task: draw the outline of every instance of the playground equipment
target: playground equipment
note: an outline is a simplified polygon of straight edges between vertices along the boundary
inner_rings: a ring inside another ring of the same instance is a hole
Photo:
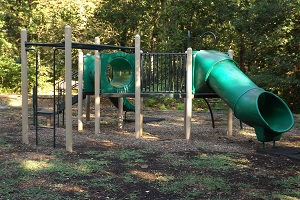
[[[223,53],[216,51],[210,51],[200,50],[193,53],[195,92],[214,90],[227,104],[233,110],[236,117],[245,123],[255,128],[256,135],[258,140],[263,142],[274,141],[278,141],[283,133],[291,129],[294,123],[293,115],[284,101],[277,96],[260,88],[256,85],[238,68],[236,63],[233,60]]]
[[[107,53],[99,53],[99,50],[110,49],[119,49],[126,48],[99,45],[99,39],[95,40],[96,45],[76,43],[71,42],[71,27],[66,26],[65,43],[61,44],[30,43],[26,42],[26,31],[22,29],[22,96],[24,105],[22,111],[22,124],[23,142],[28,144],[28,122],[24,117],[28,116],[27,108],[29,103],[24,102],[24,98],[28,98],[26,88],[27,81],[26,46],[34,45],[59,47],[65,49],[66,85],[65,105],[66,111],[66,151],[72,151],[72,117],[71,52],[72,48],[95,50],[95,56],[87,55],[83,59],[83,53],[79,53],[78,92],[78,122],[82,121],[82,99],[84,95],[95,95],[95,134],[100,133],[100,96],[115,98],[111,100],[118,108],[120,127],[123,119],[122,112],[128,110],[135,111],[135,134],[138,139],[142,134],[142,124],[143,118],[141,108],[142,97],[164,97],[185,98],[185,127],[186,139],[190,140],[192,109],[192,98],[222,98],[233,111],[238,119],[255,128],[258,140],[263,142],[278,141],[283,133],[291,129],[294,123],[293,115],[287,105],[279,97],[256,86],[238,67],[230,55],[233,52],[225,53],[214,50],[204,50],[194,51],[189,47],[186,53],[142,53],[140,46],[140,35],[135,36],[135,53],[131,54],[123,52]],[[135,105],[131,104],[125,97],[135,97]]]

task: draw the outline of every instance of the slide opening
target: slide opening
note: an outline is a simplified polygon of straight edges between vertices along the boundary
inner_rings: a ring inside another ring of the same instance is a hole
[[[120,57],[112,60],[108,65],[106,71],[106,76],[111,85],[117,88],[123,88],[123,87],[128,85],[132,82],[134,77],[133,71],[133,67],[128,60],[121,57]]]
[[[269,92],[264,92],[259,95],[257,102],[258,100],[258,106],[259,112],[263,120],[269,125],[270,129],[276,132],[284,132],[288,131],[292,127],[294,123],[293,121],[293,117],[291,112],[287,105],[281,99],[275,95]]]

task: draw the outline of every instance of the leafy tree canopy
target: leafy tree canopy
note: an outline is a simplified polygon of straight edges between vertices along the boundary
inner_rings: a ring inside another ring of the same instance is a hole
[[[142,49],[146,52],[184,52],[188,46],[187,32],[191,31],[190,46],[194,49],[200,49],[199,37],[206,31],[213,31],[218,37],[217,50],[226,51],[230,48],[235,52],[235,59],[239,64],[240,68],[252,78],[258,85],[279,95],[288,102],[294,110],[300,110],[299,102],[300,92],[300,66],[299,62],[300,42],[300,6],[299,0],[231,0],[227,1],[197,0],[60,0],[0,0],[2,7],[0,14],[0,90],[20,92],[20,67],[15,61],[19,58],[20,46],[20,28],[27,28],[30,41],[49,42],[61,42],[64,38],[64,28],[67,24],[72,26],[73,36],[73,41],[93,43],[95,37],[99,37],[102,44],[134,46],[134,37],[140,30],[142,42]],[[51,50],[40,49],[40,68],[41,74],[47,77],[51,77],[53,62]],[[204,37],[203,48],[213,49],[212,37]],[[63,63],[58,69],[58,75],[63,76]],[[34,81],[34,70],[30,70],[30,80]],[[46,83],[52,80],[46,77],[42,82]],[[34,66],[34,59],[29,59],[30,64]],[[29,54],[30,58],[35,56]]]

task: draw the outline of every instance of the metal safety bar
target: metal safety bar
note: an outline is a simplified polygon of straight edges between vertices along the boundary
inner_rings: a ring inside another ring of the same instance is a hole
[[[72,42],[72,48],[77,49],[97,50],[134,50],[134,47],[115,46],[114,45],[94,44],[82,43]],[[65,43],[64,41],[60,43],[49,43],[31,42],[25,42],[25,46],[41,46],[50,47],[63,48],[65,47]]]

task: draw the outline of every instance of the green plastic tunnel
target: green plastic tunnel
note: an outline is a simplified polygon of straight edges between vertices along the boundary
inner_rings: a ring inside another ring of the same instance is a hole
[[[134,93],[135,89],[134,72],[135,68],[134,67],[134,54],[130,54],[123,52],[117,52],[113,53],[101,53],[101,78],[100,76],[101,83],[100,87],[101,89],[101,93]],[[94,56],[90,55],[86,55],[84,59],[84,92],[94,92],[94,75],[95,77],[94,68]]]
[[[236,63],[226,54],[218,51],[203,50],[199,51],[194,51],[193,53],[194,85],[194,93],[200,93],[214,90],[227,104],[233,111],[236,117],[245,123],[255,128],[256,135],[258,140],[263,142],[280,140],[282,133],[286,132],[291,129],[294,124],[294,118],[289,108],[283,100],[274,94],[259,87],[254,83],[238,68]]]
[[[101,78],[100,76],[101,83],[100,88],[102,93],[134,93],[135,88],[134,83],[134,54],[130,54],[123,52],[116,52],[114,53],[101,53]],[[85,55],[84,60],[84,92],[89,93],[94,93],[94,79],[95,75],[94,64],[94,56],[90,55]],[[135,107],[128,99],[124,97],[123,100],[123,111],[134,111]],[[110,101],[118,108],[118,102],[117,98],[109,97]]]

